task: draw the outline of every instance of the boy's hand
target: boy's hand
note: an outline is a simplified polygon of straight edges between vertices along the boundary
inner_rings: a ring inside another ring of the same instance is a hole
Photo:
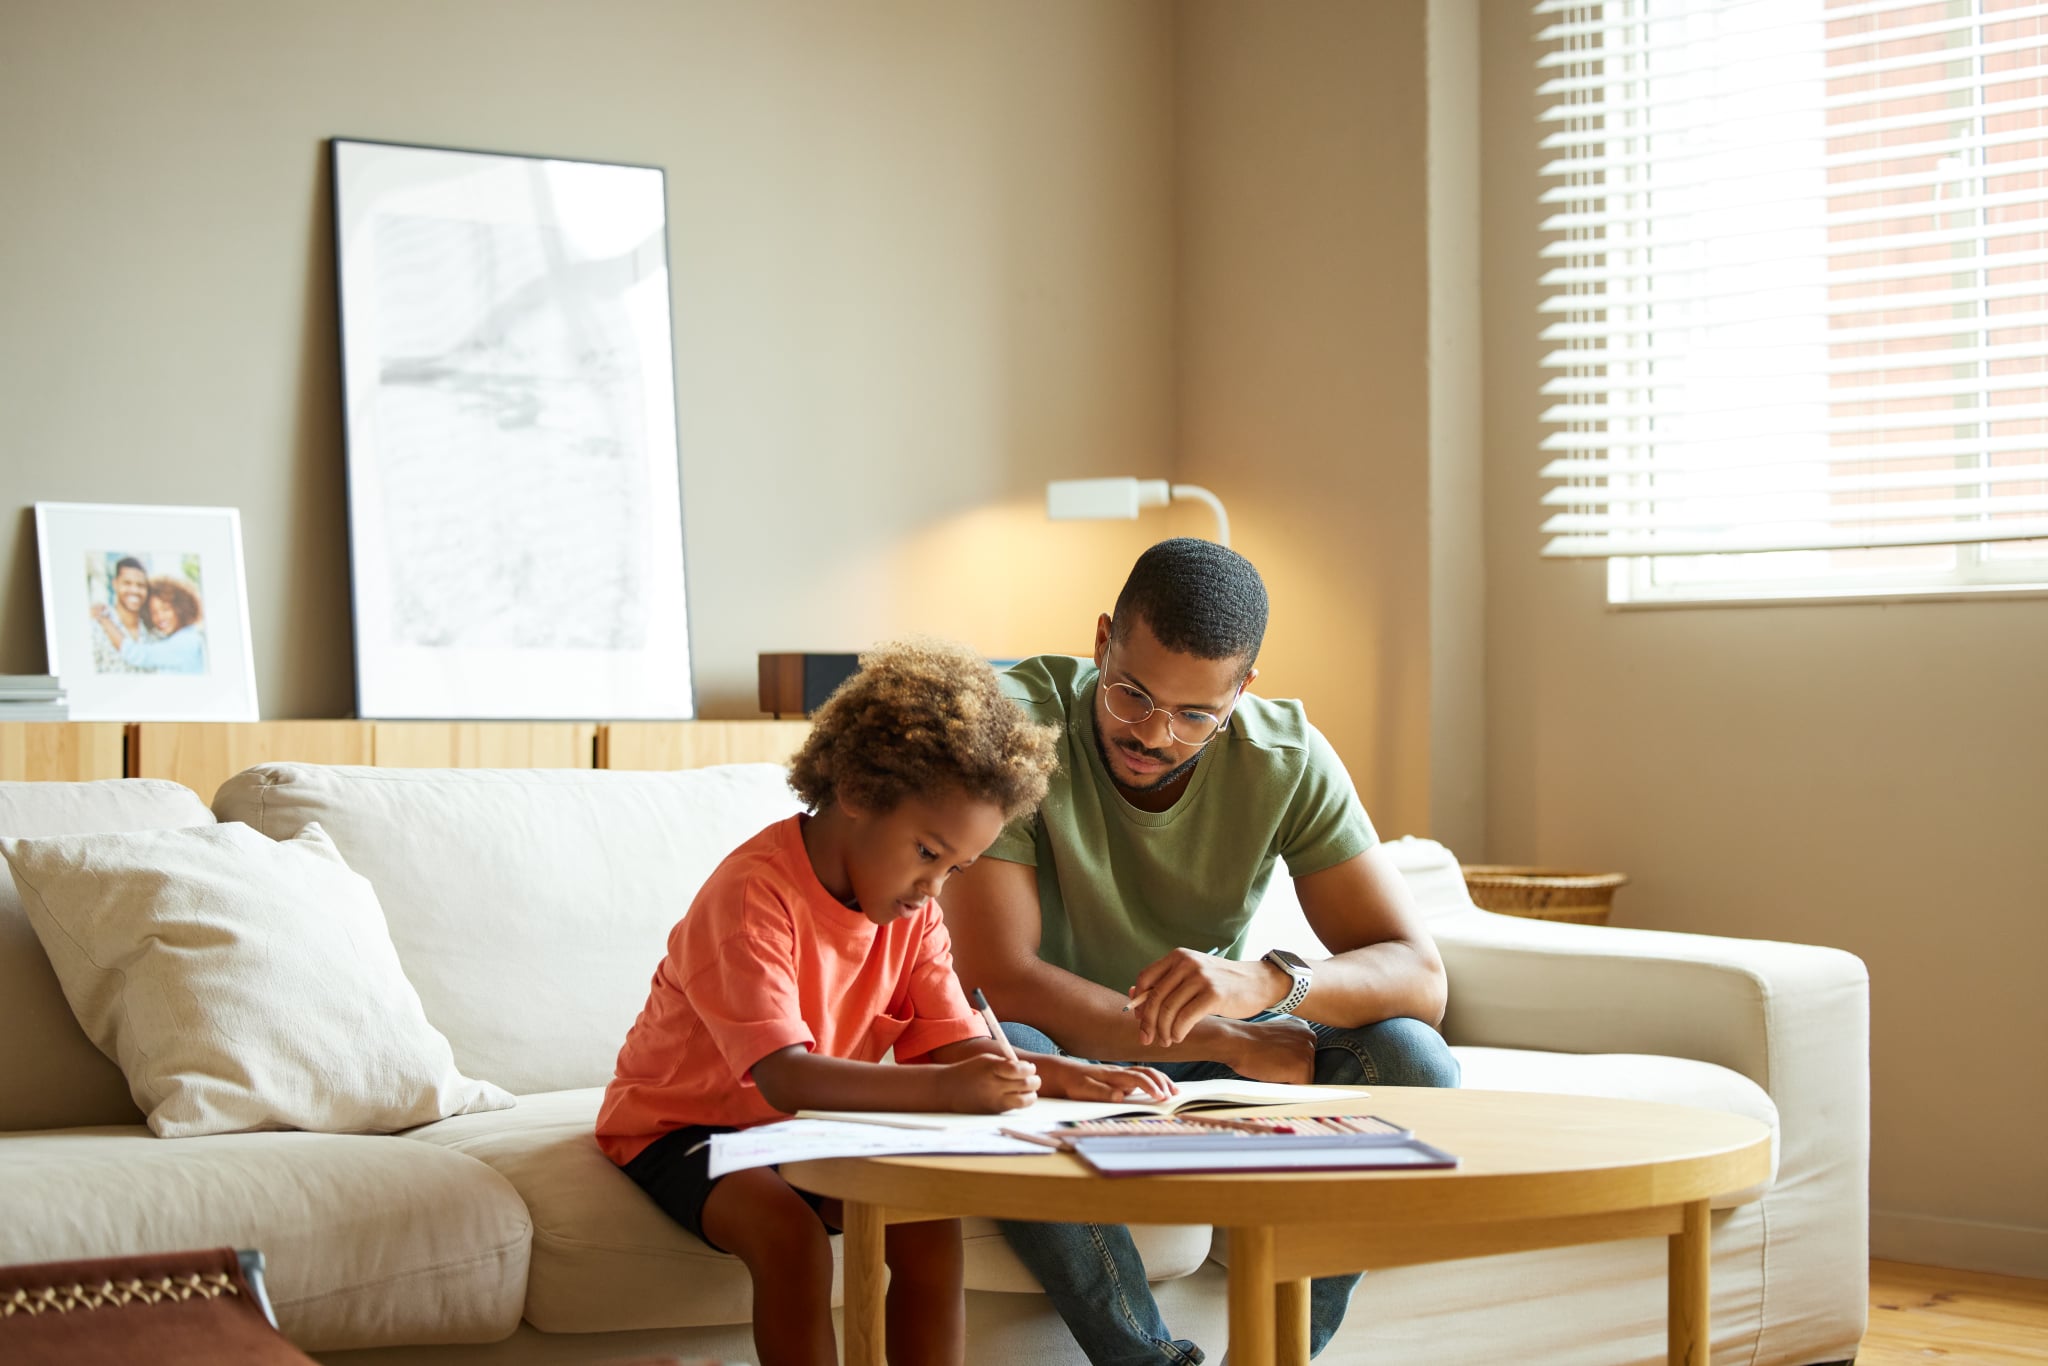
[[[1174,1083],[1152,1067],[1090,1063],[1064,1057],[1034,1056],[1032,1060],[1039,1069],[1042,1095],[1078,1100],[1099,1101],[1122,1101],[1136,1094],[1147,1100],[1164,1101],[1177,1092]]]
[[[1000,1054],[991,1052],[978,1054],[943,1068],[941,1081],[949,1109],[969,1113],[999,1113],[1031,1105],[1040,1087],[1040,1078],[1031,1060],[1013,1062]]]

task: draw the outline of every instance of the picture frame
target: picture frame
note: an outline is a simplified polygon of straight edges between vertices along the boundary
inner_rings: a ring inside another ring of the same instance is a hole
[[[259,718],[239,511],[235,508],[39,502],[34,507],[48,666],[68,693],[69,719],[81,721],[255,721]]]
[[[333,138],[332,153],[358,715],[378,719],[688,719],[695,714],[686,584],[664,171],[655,167]]]

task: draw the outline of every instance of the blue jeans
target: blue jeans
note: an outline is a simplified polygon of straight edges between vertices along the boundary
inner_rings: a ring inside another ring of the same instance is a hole
[[[1126,1226],[998,1221],[1007,1243],[1037,1278],[1093,1366],[1195,1366],[1205,1355],[1192,1341],[1171,1337],[1150,1291],[1143,1265]],[[1313,1080],[1318,1084],[1457,1087],[1461,1068],[1438,1032],[1412,1018],[1394,1018],[1355,1030],[1312,1024],[1318,1039]],[[1311,1356],[1320,1352],[1340,1326],[1360,1274],[1313,1279],[1310,1296]],[[1154,1064],[1175,1081],[1218,1079],[1237,1075],[1220,1062]],[[1005,1021],[1004,1032],[1017,1049],[1053,1055],[1062,1052],[1046,1035],[1031,1027]]]

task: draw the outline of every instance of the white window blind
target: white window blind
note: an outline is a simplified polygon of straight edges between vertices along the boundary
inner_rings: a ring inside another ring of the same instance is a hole
[[[2048,136],[2048,4],[2014,0],[1541,0],[1542,144],[1546,154],[1544,311],[1548,557],[1682,557],[1669,577],[1824,577],[1832,570],[1887,572],[1960,564],[1990,578],[2048,580]]]

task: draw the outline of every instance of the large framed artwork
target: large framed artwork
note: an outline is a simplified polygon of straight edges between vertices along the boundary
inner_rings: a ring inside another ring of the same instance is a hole
[[[70,720],[256,721],[258,713],[239,516],[234,508],[54,503],[34,504],[49,669],[68,692]]]
[[[358,713],[365,718],[681,719],[694,714],[684,566],[664,177],[659,168],[335,139],[333,153]]]

